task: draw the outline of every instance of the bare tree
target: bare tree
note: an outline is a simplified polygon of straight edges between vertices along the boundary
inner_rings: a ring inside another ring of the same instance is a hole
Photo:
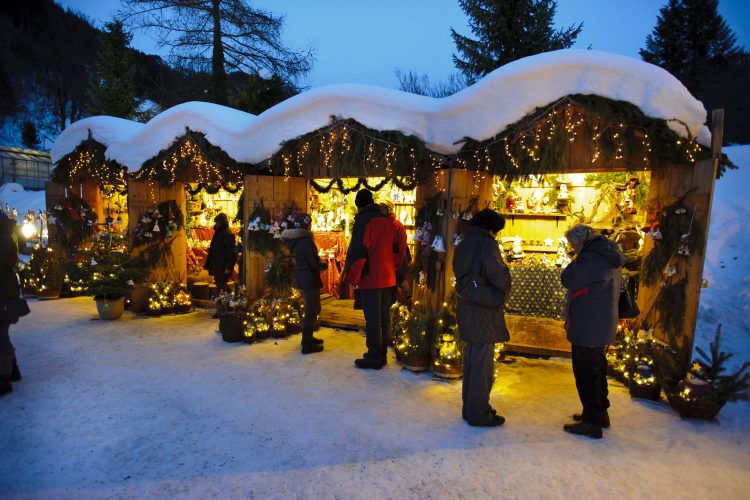
[[[126,0],[125,5],[119,16],[135,29],[157,30],[159,45],[170,48],[171,54],[175,59],[212,71],[212,97],[215,102],[225,104],[227,100],[227,70],[249,74],[269,72],[291,82],[308,73],[314,59],[312,49],[296,51],[285,46],[281,39],[284,18],[250,6],[245,0]]]
[[[398,68],[393,71],[399,81],[400,90],[415,94],[439,98],[449,96],[461,90],[467,86],[465,81],[461,75],[457,73],[451,74],[447,81],[443,81],[431,82],[427,74],[419,74],[411,70],[405,72]]]

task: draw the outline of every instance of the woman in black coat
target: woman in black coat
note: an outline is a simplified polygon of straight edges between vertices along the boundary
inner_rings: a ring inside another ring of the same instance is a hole
[[[561,273],[562,284],[568,291],[565,314],[566,335],[572,346],[572,366],[578,392],[583,409],[582,413],[572,416],[577,422],[564,425],[565,431],[598,439],[602,437],[602,427],[609,427],[610,423],[607,409],[610,405],[608,398],[608,386],[606,376],[607,363],[605,355],[607,345],[614,341],[618,318],[618,306],[621,284],[621,268],[625,260],[618,246],[607,238],[596,233],[591,227],[580,224],[567,231],[566,236],[577,257]]]
[[[457,320],[460,336],[466,343],[464,358],[463,383],[462,397],[463,401],[462,415],[469,425],[493,427],[502,425],[506,419],[496,413],[489,403],[494,374],[494,343],[508,341],[510,337],[504,317],[503,304],[511,289],[511,279],[508,267],[504,264],[495,237],[504,227],[505,221],[496,211],[485,209],[476,214],[464,234],[464,240],[456,247],[453,259],[453,269],[457,282],[457,292],[474,283],[493,288],[495,295],[501,299],[497,306],[491,307],[474,303],[457,293]]]
[[[311,215],[304,213],[294,214],[291,225],[281,233],[281,237],[292,253],[295,265],[296,286],[302,294],[304,303],[304,315],[302,323],[301,353],[306,354],[323,351],[323,340],[313,336],[314,326],[321,309],[320,300],[320,295],[322,284],[320,273],[327,268],[327,262],[321,260],[311,230]]]
[[[19,297],[19,286],[16,272],[18,257],[18,249],[12,235],[16,225],[14,220],[9,218],[4,212],[0,212],[0,302],[5,302]],[[10,324],[17,322],[17,318],[14,322],[0,322],[0,396],[12,392],[11,382],[20,380],[21,376],[17,365],[14,348],[10,340],[9,333]]]
[[[235,242],[235,236],[229,228],[229,223],[226,214],[220,213],[215,218],[214,234],[211,241],[206,262],[204,267],[214,279],[218,291],[222,290],[229,292],[227,284],[233,272],[236,259]]]

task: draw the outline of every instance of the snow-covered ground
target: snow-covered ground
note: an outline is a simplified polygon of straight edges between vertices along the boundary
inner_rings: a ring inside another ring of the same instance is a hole
[[[491,397],[494,405],[508,420],[502,428],[482,429],[468,427],[460,417],[460,383],[439,381],[401,370],[392,359],[382,371],[360,371],[351,362],[364,351],[364,339],[356,333],[322,329],[326,350],[306,357],[299,353],[299,337],[253,345],[224,343],[216,332],[208,311],[154,319],[129,315],[115,322],[92,321],[96,308],[90,298],[31,303],[32,314],[11,329],[24,375],[12,394],[0,399],[0,497],[57,498],[231,497],[236,498],[569,498],[746,498],[750,488],[749,404],[731,404],[723,409],[718,423],[682,421],[665,403],[632,401],[624,387],[612,383],[612,427],[600,442],[564,433],[560,427],[579,406],[568,361],[519,359],[502,366]]]
[[[501,367],[491,402],[508,420],[500,429],[469,428],[460,418],[460,382],[446,382],[400,370],[393,360],[380,372],[356,370],[351,362],[364,351],[364,339],[356,333],[322,329],[326,350],[306,357],[299,353],[299,337],[253,345],[223,343],[209,312],[154,318],[126,315],[116,322],[93,321],[96,308],[89,297],[54,301],[31,301],[32,314],[10,328],[24,377],[0,403],[0,498],[242,497],[255,498],[559,498],[747,498],[750,493],[750,403],[727,404],[716,422],[683,421],[665,404],[632,400],[623,386],[612,382],[612,427],[600,442],[567,434],[560,428],[579,407],[569,361],[513,358]],[[724,349],[738,353],[736,362],[750,358],[750,330],[747,315],[750,304],[750,236],[743,223],[749,214],[744,191],[750,184],[750,145],[725,150],[742,169],[729,172],[717,183],[705,274],[710,286],[702,291],[696,344],[708,346],[717,322],[724,323]]]

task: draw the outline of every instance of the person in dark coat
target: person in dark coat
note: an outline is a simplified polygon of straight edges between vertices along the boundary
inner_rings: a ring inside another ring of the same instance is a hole
[[[16,224],[14,219],[8,217],[4,212],[0,212],[0,303],[13,300],[19,297],[19,286],[16,272],[18,259],[18,248],[13,236]],[[12,392],[12,381],[17,381],[22,378],[16,360],[15,351],[10,339],[9,332],[10,325],[17,322],[17,318],[14,322],[0,322],[0,396]]]
[[[235,240],[235,236],[229,228],[229,224],[227,216],[223,213],[219,213],[215,218],[214,234],[210,244],[207,258],[204,267],[214,279],[218,291],[222,290],[226,292],[230,291],[227,284],[234,270],[234,266],[236,261]]]
[[[316,320],[321,311],[320,298],[322,283],[320,272],[328,268],[327,262],[320,259],[317,247],[313,239],[313,234],[310,229],[312,219],[310,215],[305,213],[299,213],[294,215],[290,226],[281,233],[281,238],[290,250],[294,259],[296,286],[302,294],[304,303],[304,317],[302,323],[302,332],[301,349],[302,355],[323,351],[323,340],[313,336],[314,329]]]
[[[509,341],[510,336],[506,325],[502,303],[499,307],[486,307],[457,297],[457,320],[460,336],[466,343],[464,358],[462,397],[463,402],[462,415],[469,425],[493,427],[502,425],[506,420],[491,407],[489,400],[494,376],[494,343]],[[503,299],[511,292],[511,278],[509,270],[503,261],[495,236],[505,227],[505,222],[501,215],[491,209],[484,209],[476,214],[465,231],[463,241],[456,247],[453,259],[453,270],[457,283],[470,277],[483,279],[485,285],[500,290]]]
[[[362,358],[355,360],[355,364],[358,368],[380,370],[387,362],[387,348],[390,343],[390,330],[382,325],[388,324],[390,291],[396,284],[396,266],[400,263],[399,255],[393,251],[398,239],[393,221],[382,213],[379,205],[375,204],[372,194],[369,190],[363,189],[356,194],[355,203],[359,210],[356,216],[344,267],[344,273],[352,284],[359,287],[366,324],[366,339],[367,351]]]
[[[566,300],[565,323],[567,337],[572,346],[572,367],[580,400],[583,407],[583,412],[572,416],[577,422],[563,425],[565,431],[598,439],[602,437],[602,427],[609,427],[609,405],[606,373],[607,363],[605,355],[607,346],[614,340],[618,321],[618,304],[622,278],[621,269],[625,262],[625,258],[617,245],[603,236],[597,234],[591,227],[580,224],[567,231],[566,237],[577,257],[563,270],[561,277],[562,284],[568,291]]]

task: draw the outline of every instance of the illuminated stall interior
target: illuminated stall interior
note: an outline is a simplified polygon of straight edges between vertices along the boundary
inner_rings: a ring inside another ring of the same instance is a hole
[[[571,250],[564,235],[567,230],[578,223],[587,224],[606,235],[621,246],[626,255],[637,261],[644,239],[647,216],[646,204],[651,174],[643,172],[572,173],[540,175],[532,175],[522,180],[506,183],[496,176],[493,183],[494,206],[506,218],[506,226],[498,236],[504,257],[510,268],[514,288],[505,307],[509,315],[526,318],[542,318],[541,322],[548,320],[562,320],[565,291],[560,280],[560,274],[571,260]]]
[[[187,240],[187,256],[188,276],[197,277],[201,272],[207,257],[210,244],[214,231],[214,219],[218,214],[223,213],[227,215],[230,225],[230,229],[240,241],[242,227],[241,222],[237,217],[239,203],[242,191],[240,187],[230,185],[210,188],[199,183],[186,184],[186,214]]]
[[[323,273],[323,287],[322,292],[337,296],[336,285],[345,261],[355,215],[357,211],[354,201],[357,190],[365,188],[372,190],[376,203],[387,199],[393,203],[395,215],[405,226],[408,242],[413,246],[415,227],[415,217],[416,189],[403,190],[383,177],[370,177],[363,180],[357,178],[327,179],[313,179],[311,185],[309,205],[312,218],[312,229],[320,257],[328,260],[328,270]]]

